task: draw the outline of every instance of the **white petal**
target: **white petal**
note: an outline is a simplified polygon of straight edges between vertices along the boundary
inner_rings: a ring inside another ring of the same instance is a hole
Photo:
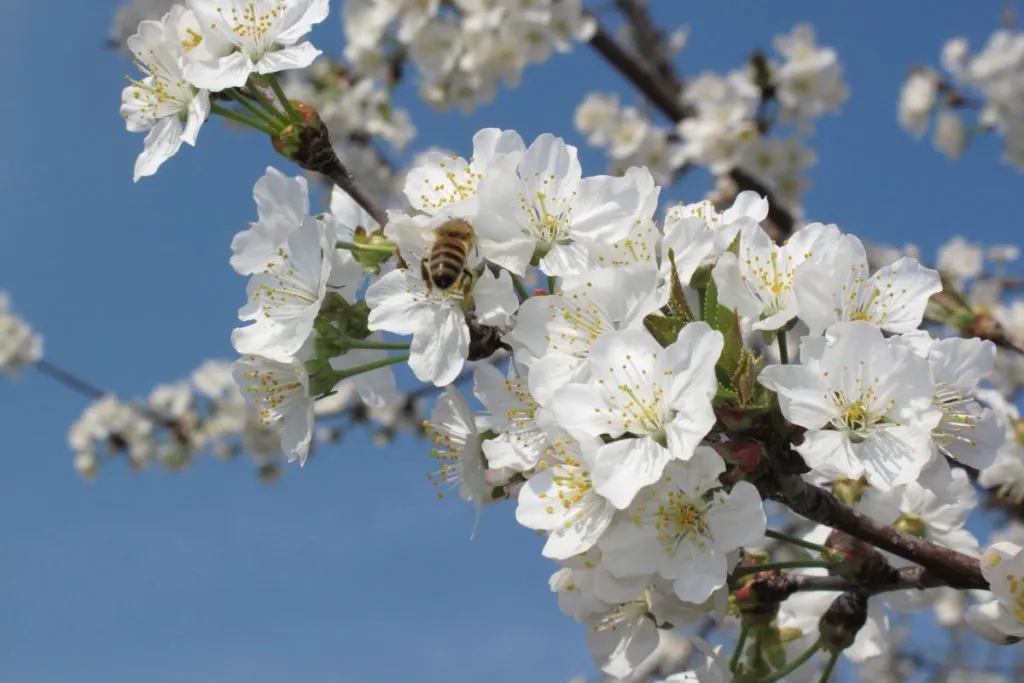
[[[670,452],[652,439],[647,437],[625,439],[600,446],[594,457],[594,466],[591,474],[594,490],[607,499],[618,509],[624,509],[629,506],[640,489],[659,480],[670,457]]]
[[[309,42],[305,42],[297,45],[276,50],[266,53],[255,65],[256,72],[262,74],[269,74],[287,70],[304,68],[313,63],[322,52]]]
[[[419,380],[441,386],[448,385],[457,377],[463,366],[468,355],[470,337],[468,327],[461,312],[453,309],[435,309],[433,321],[429,327],[414,332],[410,352],[409,366]]]
[[[163,163],[176,154],[181,145],[183,128],[181,121],[175,116],[170,116],[161,120],[150,130],[145,139],[143,152],[137,158],[134,169],[134,181],[138,181],[142,177],[150,176],[156,173]]]
[[[254,71],[254,66],[248,55],[243,52],[235,52],[215,60],[202,62],[195,61],[187,63],[184,69],[184,77],[195,87],[213,92],[217,92],[230,88],[235,88],[244,86],[249,76]]]

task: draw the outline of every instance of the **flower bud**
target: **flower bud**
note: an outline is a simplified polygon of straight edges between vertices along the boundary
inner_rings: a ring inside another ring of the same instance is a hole
[[[279,464],[271,462],[261,465],[258,469],[258,476],[263,483],[272,483],[278,480],[283,473],[283,470]]]
[[[897,570],[893,569],[883,555],[871,545],[844,533],[833,530],[824,545],[837,552],[828,569],[831,575],[839,575],[858,585],[873,584],[887,584],[896,582],[899,578]]]
[[[859,479],[855,480],[846,478],[841,478],[832,481],[832,493],[840,500],[850,507],[855,507],[860,500],[866,485],[866,481]]]
[[[826,610],[819,621],[820,644],[823,648],[832,653],[837,653],[851,646],[855,639],[857,634],[867,621],[867,597],[857,591],[848,591],[837,597]]]
[[[731,465],[743,475],[751,475],[758,471],[767,456],[763,445],[757,441],[746,439],[717,444],[714,448],[726,462]]]

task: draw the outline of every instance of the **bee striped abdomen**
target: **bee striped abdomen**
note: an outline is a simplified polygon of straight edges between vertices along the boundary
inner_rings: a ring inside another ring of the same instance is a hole
[[[445,290],[453,286],[463,273],[468,255],[468,248],[464,240],[449,238],[441,238],[435,242],[429,256],[428,263],[429,276],[434,286],[440,289]]]

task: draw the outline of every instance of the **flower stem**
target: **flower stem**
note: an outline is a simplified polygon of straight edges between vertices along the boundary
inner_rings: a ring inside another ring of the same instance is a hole
[[[765,535],[770,538],[789,543],[810,550],[826,554],[832,553],[832,550],[824,546],[807,541],[781,532],[769,529],[765,531]]]
[[[406,343],[374,342],[370,341],[346,339],[342,341],[343,346],[348,349],[365,349],[388,350],[409,350],[410,344]]]
[[[231,88],[225,91],[227,95],[258,118],[266,123],[268,127],[279,132],[283,127],[280,119],[256,105],[241,91],[236,88]]]
[[[521,302],[525,301],[531,296],[519,276],[512,275],[513,284]]]
[[[295,122],[299,120],[297,113],[291,103],[278,80],[276,74],[269,74],[266,78],[280,101],[289,119]]]
[[[789,360],[788,343],[785,329],[780,329],[777,335],[778,344],[781,362],[783,364],[788,364]]]
[[[789,662],[786,666],[767,677],[757,680],[756,683],[772,683],[781,680],[799,668],[814,656],[820,650],[820,644],[817,640],[814,644],[793,661]]]
[[[367,372],[391,365],[407,361],[411,354],[405,353],[380,360],[362,365],[340,372],[336,379],[339,381]]]
[[[215,103],[211,103],[211,112],[241,124],[255,129],[265,133],[271,136],[277,136],[276,132],[267,128],[264,122],[251,119],[240,113],[221,106]]]
[[[838,660],[840,652],[837,651],[832,654],[819,680],[819,683],[826,683],[834,670]]]
[[[547,285],[549,294],[555,294],[557,285],[557,277],[548,275],[547,278]]]
[[[254,83],[246,86],[245,91],[261,104],[266,111],[271,114],[280,121],[282,125],[288,125],[291,123],[290,119],[275,106],[272,100],[266,97],[258,85]]]
[[[335,248],[351,251],[361,250],[368,251],[373,251],[385,253],[391,253],[396,249],[393,243],[387,242],[372,244],[364,244],[349,242],[340,240],[335,243]]]
[[[749,626],[743,625],[740,632],[735,649],[729,663],[729,671],[735,673],[738,666],[749,632]]]
[[[732,574],[733,578],[737,578],[766,571],[805,568],[827,568],[831,566],[829,562],[816,560],[799,560],[795,561],[789,561],[737,567]]]

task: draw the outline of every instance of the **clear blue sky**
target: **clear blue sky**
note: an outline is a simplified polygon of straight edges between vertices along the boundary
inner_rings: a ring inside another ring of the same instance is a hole
[[[511,506],[486,509],[477,539],[469,542],[472,511],[452,500],[438,503],[423,474],[430,468],[424,443],[407,440],[381,451],[356,434],[271,487],[259,484],[247,463],[206,460],[181,476],[108,467],[94,484],[84,483],[72,471],[65,430],[87,401],[30,372],[15,384],[0,380],[0,429],[3,435],[0,480],[0,681],[16,683],[316,682],[418,680],[426,683],[562,681],[591,669],[581,628],[561,616],[545,582],[553,566],[539,557],[540,540],[514,524]],[[228,268],[229,240],[254,214],[250,188],[268,163],[296,173],[257,137],[234,134],[215,121],[203,129],[197,149],[185,149],[154,178],[132,185],[130,172],[143,137],[124,132],[117,106],[128,62],[103,47],[115,1],[0,0],[3,155],[0,159],[0,288],[10,291],[15,308],[46,336],[47,357],[126,397],[145,395],[154,384],[182,377],[208,357],[230,357],[229,334],[245,283]],[[802,19],[813,22],[823,43],[838,48],[852,93],[840,116],[820,122],[808,215],[872,239],[918,242],[927,252],[958,231],[980,241],[1019,241],[1021,227],[1011,198],[1021,191],[1021,174],[1000,164],[996,141],[981,141],[955,164],[897,128],[896,95],[908,65],[935,61],[945,38],[962,33],[978,46],[998,23],[1002,2],[865,3],[652,1],[657,16],[668,23],[692,25],[691,44],[678,61],[684,74],[735,67],[754,48]],[[470,116],[435,116],[404,90],[399,102],[413,112],[422,145],[438,144],[467,154],[472,131],[488,126],[516,128],[528,139],[547,130],[584,147],[571,125],[573,108],[590,89],[622,90],[620,78],[583,45],[526,74],[523,86]],[[317,35],[318,45],[339,52],[338,2]],[[669,196],[696,200],[706,179],[696,175]],[[585,172],[603,172],[600,154],[582,150]]]

